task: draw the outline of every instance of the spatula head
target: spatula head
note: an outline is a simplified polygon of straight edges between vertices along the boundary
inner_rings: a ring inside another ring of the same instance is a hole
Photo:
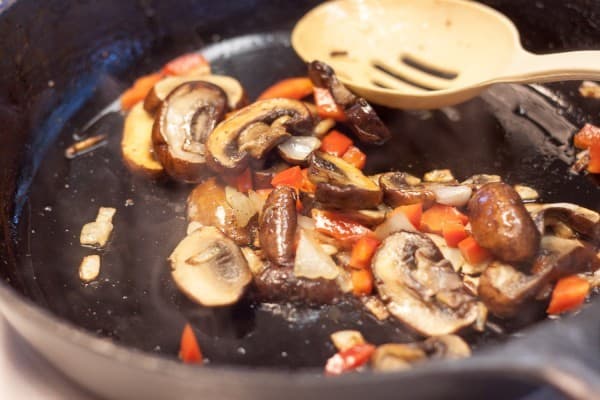
[[[477,3],[460,0],[339,0],[322,4],[305,15],[297,24],[292,34],[292,44],[299,55],[306,61],[320,59],[333,66],[341,80],[359,94],[375,103],[397,108],[434,108],[457,103],[476,95],[482,88],[477,85],[494,77],[510,63],[514,53],[520,49],[518,32],[508,19],[490,8]]]

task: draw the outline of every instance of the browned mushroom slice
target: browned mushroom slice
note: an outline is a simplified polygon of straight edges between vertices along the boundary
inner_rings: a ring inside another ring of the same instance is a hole
[[[206,166],[205,149],[204,142],[217,123],[223,119],[226,111],[226,94],[217,86],[206,82],[194,81],[182,84],[172,91],[164,101],[159,109],[154,123],[152,136],[155,154],[169,175],[176,179],[188,182],[197,182],[205,178],[208,172]]]
[[[184,83],[195,81],[204,81],[215,85],[223,89],[227,96],[228,108],[233,110],[243,106],[247,103],[247,98],[244,90],[239,81],[229,76],[217,75],[193,75],[195,76],[175,77],[173,76],[164,78],[155,84],[144,100],[143,106],[146,111],[152,115],[155,113],[172,90]]]
[[[206,306],[223,306],[232,304],[238,301],[243,294],[247,285],[251,282],[252,276],[246,261],[239,247],[214,227],[205,227],[193,232],[181,241],[169,257],[171,263],[173,279],[181,291],[192,300]]]
[[[311,181],[316,184],[315,200],[327,206],[348,209],[360,209],[375,208],[381,203],[382,197],[382,193],[378,186],[358,169],[351,164],[337,157],[321,152],[316,152],[311,155],[309,165],[308,176]]]
[[[460,184],[472,186],[473,190],[477,190],[487,183],[495,183],[503,181],[499,175],[498,175],[480,174],[471,176]]]
[[[240,110],[217,126],[207,140],[208,163],[216,172],[231,172],[243,170],[247,165],[251,156],[250,151],[255,155],[263,155],[291,135],[309,135],[312,131],[314,123],[311,113],[303,103],[296,100],[278,98],[258,101]]]
[[[380,175],[379,179],[379,183],[384,195],[384,202],[392,207],[397,207],[403,205],[422,203],[424,208],[430,207],[435,201],[436,196],[434,192],[426,188],[426,186],[421,184],[412,185],[408,183],[407,173],[399,172],[390,172]]]
[[[424,349],[429,358],[438,359],[457,359],[469,357],[471,354],[471,350],[468,344],[460,337],[456,335],[443,335],[441,336],[436,336],[428,338],[420,344],[422,349]]]
[[[515,316],[523,303],[534,298],[549,284],[565,276],[588,271],[593,271],[600,267],[600,262],[591,246],[581,241],[550,236],[544,236],[541,241],[542,255],[537,258],[531,275],[525,274],[511,265],[496,261],[491,263],[481,276],[478,288],[479,296],[484,303],[493,314],[499,317],[507,318]]]
[[[130,111],[125,120],[123,135],[121,143],[121,149],[124,161],[128,168],[134,172],[139,172],[145,175],[155,178],[163,174],[164,170],[163,166],[156,160],[153,149],[152,140],[152,127],[154,120],[145,112],[140,104],[136,104]]]
[[[210,178],[197,186],[190,194],[187,201],[187,214],[189,222],[197,222],[204,226],[215,226],[239,245],[248,245],[250,242],[249,226],[241,226],[236,217],[236,213],[232,206],[227,202],[225,188],[217,183],[215,178]]]
[[[293,266],[294,256],[294,238],[297,226],[296,195],[294,189],[285,186],[281,186],[274,189],[270,194],[267,199],[261,215],[259,226],[259,238],[261,247],[267,259],[277,265],[289,267]]]
[[[267,267],[260,275],[254,278],[255,296],[257,300],[265,302],[276,302],[295,303],[305,305],[314,306],[328,304],[334,304],[340,301],[344,294],[341,290],[336,280],[299,278],[294,275],[292,268],[282,267]]]
[[[530,212],[539,231],[543,234],[548,226],[555,228],[561,222],[573,230],[596,244],[600,243],[600,215],[596,212],[574,204],[567,203],[539,204],[531,203],[524,206]]]
[[[479,311],[478,304],[472,296],[467,293],[460,278],[448,261],[444,259],[439,250],[431,240],[423,234],[410,232],[400,232],[391,235],[384,241],[375,254],[372,265],[377,287],[383,301],[387,303],[388,309],[392,315],[421,334],[427,336],[441,335],[453,333],[476,322]]]
[[[400,344],[394,343],[379,345],[371,357],[371,363],[374,370],[382,372],[388,372],[406,370],[412,368],[412,364],[428,359],[426,353],[415,343]]]
[[[354,95],[338,80],[332,68],[328,65],[320,61],[314,61],[308,64],[308,74],[313,84],[318,87],[329,89],[335,102],[343,108],[349,125],[360,140],[367,143],[382,144],[388,140],[391,135],[388,129],[383,123],[375,111],[365,99]]]
[[[475,193],[469,202],[468,207],[472,233],[477,242],[483,247],[487,248],[499,259],[508,262],[521,262],[530,260],[536,255],[539,248],[540,234],[519,196],[511,186],[504,183],[491,183],[483,186]]]

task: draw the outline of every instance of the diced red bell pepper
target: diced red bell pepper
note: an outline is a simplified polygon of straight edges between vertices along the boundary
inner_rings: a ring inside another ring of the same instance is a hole
[[[363,169],[366,163],[366,158],[367,160],[366,154],[361,151],[358,147],[352,145],[343,153],[342,159],[348,162],[354,166],[359,169]]]
[[[424,212],[421,219],[421,230],[432,233],[442,234],[443,227],[444,223],[454,221],[462,223],[464,226],[468,221],[468,217],[460,212],[454,207],[445,205],[435,204]]]
[[[304,180],[304,176],[300,167],[299,166],[295,166],[284,170],[276,174],[272,179],[271,183],[274,187],[279,186],[287,186],[300,190],[303,184]]]
[[[370,268],[371,260],[380,243],[380,242],[377,238],[370,236],[364,236],[357,241],[352,248],[351,257],[349,265],[353,268],[358,269],[365,269]]]
[[[313,220],[315,221],[315,227],[317,231],[328,235],[344,242],[353,243],[365,236],[372,236],[373,232],[366,227],[338,213],[316,209],[311,210]]]
[[[600,145],[600,127],[593,125],[588,123],[583,126],[579,132],[575,134],[574,139],[574,143],[575,147],[582,149],[586,149],[594,145]]]
[[[349,137],[342,133],[336,130],[333,130],[322,139],[321,144],[320,150],[327,153],[335,156],[340,157],[352,146],[353,142]]]
[[[314,98],[317,109],[318,115],[322,118],[331,118],[339,122],[343,122],[346,120],[346,116],[342,107],[335,103],[333,97],[328,89],[324,88],[314,87]]]
[[[301,187],[300,186],[300,191],[307,193],[315,193],[316,189],[316,185],[308,178],[308,168],[306,168],[301,170],[303,177],[303,179]]]
[[[580,277],[573,275],[560,279],[556,284],[553,290],[551,300],[547,310],[547,314],[559,314],[567,311],[571,311],[577,309],[582,305],[590,291],[590,283],[586,280]]]
[[[148,74],[137,79],[132,86],[123,93],[120,98],[121,108],[126,111],[131,109],[134,105],[143,100],[158,81],[163,78],[164,74],[159,73]]]
[[[600,144],[596,145],[597,144],[593,145],[589,148],[589,153],[590,159],[587,168],[588,172],[593,173],[600,173]]]
[[[310,95],[313,90],[313,85],[309,78],[305,77],[298,77],[294,78],[290,78],[279,81],[265,90],[257,99],[261,100],[273,98],[284,98],[300,100]]]
[[[353,294],[356,296],[366,296],[371,294],[373,290],[373,274],[371,270],[367,268],[363,269],[351,269],[351,278],[353,286]]]
[[[196,337],[190,324],[186,324],[184,328],[182,333],[180,345],[179,358],[185,363],[195,363],[200,364],[203,360],[203,356],[199,345],[197,341]]]
[[[358,344],[346,350],[338,352],[333,357],[329,358],[325,367],[325,375],[337,375],[354,370],[367,363],[376,349],[374,345],[370,344]]]
[[[460,242],[468,237],[465,227],[461,222],[455,221],[448,221],[443,224],[442,233],[447,245],[451,247],[457,247]]]
[[[210,74],[210,65],[206,59],[201,54],[195,53],[187,53],[189,54],[184,54],[172,60],[165,65],[162,70],[162,74],[178,76],[194,73],[202,74],[203,73]]]
[[[399,212],[402,212],[413,226],[418,229],[421,225],[421,221],[423,210],[422,203],[414,203],[416,204],[405,205],[396,207],[392,212],[392,215]]]
[[[472,236],[470,236],[458,243],[458,247],[464,259],[470,264],[475,265],[484,262],[490,258],[490,253],[486,249],[481,247],[475,240]]]

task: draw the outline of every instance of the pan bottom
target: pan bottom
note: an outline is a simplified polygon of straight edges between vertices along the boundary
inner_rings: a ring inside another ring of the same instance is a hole
[[[339,329],[358,329],[372,343],[403,342],[416,339],[397,322],[381,323],[352,301],[333,306],[307,308],[245,302],[222,309],[207,309],[192,303],[179,293],[171,280],[166,258],[186,232],[185,200],[192,187],[172,182],[151,182],[131,174],[123,164],[120,154],[120,137],[124,115],[113,111],[105,114],[83,132],[76,130],[78,137],[108,134],[106,145],[73,160],[64,158],[64,149],[74,141],[72,128],[86,126],[86,119],[74,117],[39,162],[19,223],[19,273],[30,298],[60,316],[87,330],[127,346],[173,358],[177,355],[181,327],[187,320],[195,326],[204,353],[211,363],[291,368],[321,367],[334,350],[328,336]],[[555,113],[554,106],[535,91],[523,86],[504,85],[492,88],[482,97],[456,107],[430,112],[402,112],[395,110],[377,109],[395,136],[388,146],[367,148],[369,172],[393,169],[407,170],[418,175],[433,168],[450,168],[460,180],[477,173],[495,173],[503,176],[511,183],[522,183],[535,187],[550,200],[574,201],[585,206],[586,194],[596,190],[592,182],[580,177],[564,179],[572,155],[565,151],[564,130],[574,129],[565,118]],[[306,74],[306,68],[290,48],[288,32],[234,38],[214,44],[202,50],[213,66],[213,72],[237,77],[253,99],[263,89],[279,79]],[[101,252],[102,268],[98,281],[82,285],[76,271],[83,256],[98,252],[79,246],[79,233],[83,224],[94,219],[99,206],[115,207],[114,233],[106,249]],[[543,316],[539,309],[534,309],[521,320],[502,326],[507,334],[489,332],[469,338],[474,348],[504,340],[514,331]],[[98,97],[115,92],[98,87]],[[109,100],[96,98],[89,101],[94,104],[106,104]],[[591,194],[586,200],[592,204],[596,199]],[[518,114],[519,107],[530,112]],[[111,76],[100,82],[112,82]],[[546,171],[541,178],[540,167]]]

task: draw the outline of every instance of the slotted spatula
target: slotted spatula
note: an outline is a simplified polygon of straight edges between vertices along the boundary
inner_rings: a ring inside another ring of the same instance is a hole
[[[522,48],[517,30],[510,20],[498,12],[479,3],[462,0],[338,0],[324,3],[307,13],[296,25],[292,34],[292,44],[298,54],[306,61],[318,59],[332,65],[341,80],[354,91],[372,102],[396,108],[413,109],[432,109],[459,103],[475,96],[491,84],[506,82],[524,83],[587,79],[600,79],[600,51],[582,51],[540,55],[531,54]]]

